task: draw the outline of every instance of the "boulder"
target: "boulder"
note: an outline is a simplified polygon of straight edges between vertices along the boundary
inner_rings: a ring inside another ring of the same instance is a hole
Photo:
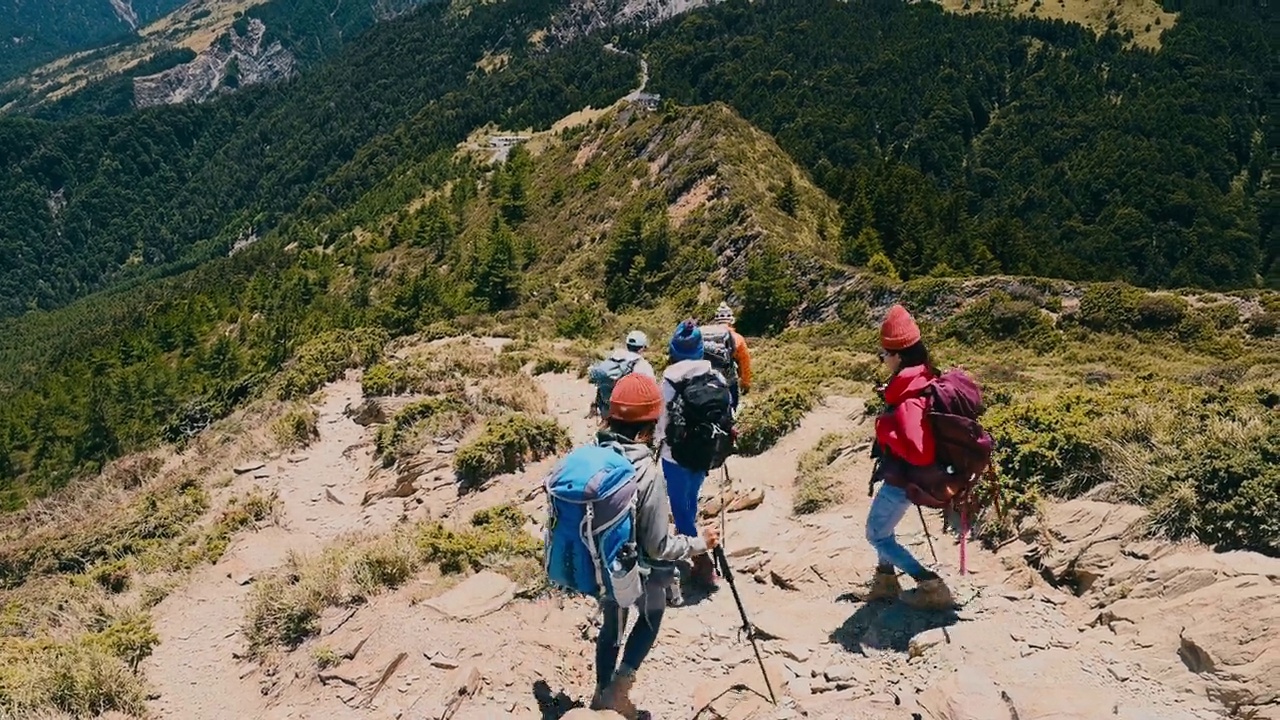
[[[514,582],[502,575],[489,571],[483,571],[471,577],[442,595],[425,602],[426,606],[451,619],[458,620],[473,620],[488,615],[505,607],[514,597],[517,589]]]
[[[388,421],[388,414],[384,403],[376,398],[369,398],[357,405],[353,406],[349,404],[345,407],[344,412],[354,422],[362,426],[368,426],[374,424],[381,424]]]
[[[1122,557],[1122,550],[1127,542],[1136,540],[1136,535],[1146,514],[1144,508],[1083,500],[1078,500],[1051,506],[1044,522],[1038,529],[1049,539],[1042,547],[1038,565],[1056,583],[1071,582],[1080,594],[1086,591]]]

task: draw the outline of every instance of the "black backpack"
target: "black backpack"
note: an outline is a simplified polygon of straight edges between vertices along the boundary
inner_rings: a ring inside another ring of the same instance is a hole
[[[680,466],[695,472],[706,472],[721,467],[733,449],[733,431],[734,423],[730,390],[725,381],[714,372],[706,372],[672,384],[677,393],[667,408],[669,419],[665,440],[673,458]]]

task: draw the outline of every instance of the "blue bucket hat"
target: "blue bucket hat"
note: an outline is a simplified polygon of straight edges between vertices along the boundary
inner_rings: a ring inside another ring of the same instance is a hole
[[[704,352],[701,332],[696,323],[691,319],[683,322],[678,326],[669,343],[669,354],[672,361],[693,360],[703,360]]]

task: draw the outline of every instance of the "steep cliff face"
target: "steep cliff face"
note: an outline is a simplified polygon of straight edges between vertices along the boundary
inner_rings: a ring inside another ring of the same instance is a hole
[[[616,23],[638,23],[648,25],[658,23],[689,11],[716,3],[721,0],[574,0],[568,9],[555,19],[549,34],[556,42],[568,42],[578,37],[596,32]]]
[[[296,58],[277,41],[264,45],[266,26],[258,19],[250,19],[242,36],[234,29],[190,62],[154,75],[136,78],[134,82],[134,100],[137,107],[203,101],[221,92],[230,91],[242,86],[278,81],[292,76],[296,71]]]

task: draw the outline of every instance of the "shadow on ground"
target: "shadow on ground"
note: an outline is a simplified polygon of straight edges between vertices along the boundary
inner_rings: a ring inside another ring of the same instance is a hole
[[[554,694],[548,683],[541,679],[533,682],[532,691],[541,713],[542,720],[559,720],[571,710],[582,707],[582,703],[567,695],[563,690]]]
[[[865,655],[867,649],[907,652],[911,638],[925,631],[955,625],[959,620],[954,610],[938,611],[925,611],[913,609],[902,603],[874,602],[863,604],[830,635],[830,640],[837,643],[847,651]]]

